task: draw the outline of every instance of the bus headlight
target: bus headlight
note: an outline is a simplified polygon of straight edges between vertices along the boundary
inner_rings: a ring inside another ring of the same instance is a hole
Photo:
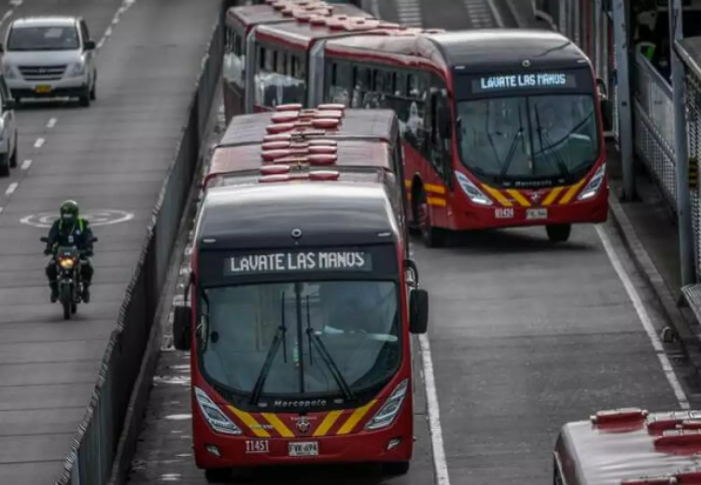
[[[463,174],[456,171],[455,174],[460,186],[469,199],[474,203],[481,205],[488,206],[492,206],[492,201],[471,181]]]
[[[375,430],[389,426],[393,422],[400,410],[405,397],[408,386],[408,378],[399,383],[382,407],[365,426],[365,430]]]
[[[225,434],[234,435],[238,435],[242,434],[241,429],[228,418],[222,411],[209,397],[206,393],[199,388],[194,387],[197,402],[202,413],[209,425],[216,431]]]
[[[593,177],[581,192],[577,199],[580,200],[585,200],[591,198],[597,194],[599,189],[603,183],[605,179],[606,171],[606,165],[604,162],[595,173]]]

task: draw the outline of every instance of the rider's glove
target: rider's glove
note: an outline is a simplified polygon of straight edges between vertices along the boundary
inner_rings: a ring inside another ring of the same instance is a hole
[[[50,248],[46,247],[44,251],[44,255],[51,255],[52,252]]]

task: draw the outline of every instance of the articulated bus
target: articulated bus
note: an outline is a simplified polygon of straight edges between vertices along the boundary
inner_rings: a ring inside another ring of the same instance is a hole
[[[589,418],[563,425],[556,441],[553,453],[553,485],[666,485],[687,484],[692,485],[701,483],[701,471],[699,460],[701,449],[701,411],[649,412],[639,408],[622,408],[600,411]]]
[[[374,462],[390,474],[406,474],[413,454],[413,394],[410,335],[427,331],[428,293],[418,287],[418,271],[406,252],[398,214],[393,210],[392,195],[374,172],[344,171],[335,164],[286,166],[270,159],[254,174],[241,172],[237,181],[207,188],[197,217],[189,285],[185,292],[187,306],[176,307],[173,323],[174,347],[190,351],[194,456],[210,483],[225,479],[232,468],[254,466]]]
[[[396,111],[403,131],[408,221],[420,230],[426,246],[443,245],[447,231],[545,225],[549,239],[559,243],[569,239],[572,223],[601,223],[607,220],[608,194],[600,103],[606,99],[602,81],[595,78],[589,59],[575,44],[560,34],[548,31],[512,29],[435,32],[391,27],[373,19],[339,19],[334,16],[309,16],[288,6],[289,15],[297,21],[259,26],[250,32],[246,49],[249,71],[245,81],[245,110],[249,112],[295,101],[310,107],[321,102],[339,103],[355,108],[390,108]],[[306,60],[304,85],[299,78],[296,85],[304,88],[290,98],[284,98],[291,80],[274,60],[291,56]],[[275,71],[277,76],[267,79],[277,85],[256,83],[256,75]],[[262,91],[279,93],[275,100],[258,97]]]

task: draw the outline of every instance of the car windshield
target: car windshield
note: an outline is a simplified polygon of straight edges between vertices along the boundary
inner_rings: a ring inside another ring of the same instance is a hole
[[[201,331],[206,337],[200,357],[205,376],[216,384],[257,401],[264,397],[307,398],[332,396],[351,397],[356,392],[382,384],[396,372],[401,360],[400,318],[396,282],[359,280],[262,284],[220,287],[203,290],[201,309],[206,323]]]
[[[7,51],[40,51],[73,50],[80,48],[78,33],[75,27],[71,26],[44,26],[40,27],[16,27],[12,29],[7,44]]]
[[[462,163],[477,176],[488,176],[496,179],[513,181],[561,177],[573,183],[572,177],[588,171],[596,161],[599,151],[599,138],[593,96],[588,94],[568,94],[564,95],[547,95],[504,97],[458,102],[460,149]]]

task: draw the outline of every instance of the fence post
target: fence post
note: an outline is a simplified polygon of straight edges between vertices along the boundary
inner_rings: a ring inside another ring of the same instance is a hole
[[[675,41],[683,39],[683,13],[680,0],[669,0],[670,63],[671,61],[674,114],[677,202],[681,273],[681,287],[695,282],[694,248],[691,215],[688,168],[689,164],[688,155],[686,115],[684,68],[674,49]]]
[[[616,100],[618,113],[619,131],[619,142],[623,173],[623,190],[622,199],[632,201],[635,197],[635,185],[633,165],[633,139],[632,118],[630,98],[630,88],[628,34],[627,10],[626,6],[627,0],[613,0],[614,41],[616,60],[616,87],[617,91]]]

